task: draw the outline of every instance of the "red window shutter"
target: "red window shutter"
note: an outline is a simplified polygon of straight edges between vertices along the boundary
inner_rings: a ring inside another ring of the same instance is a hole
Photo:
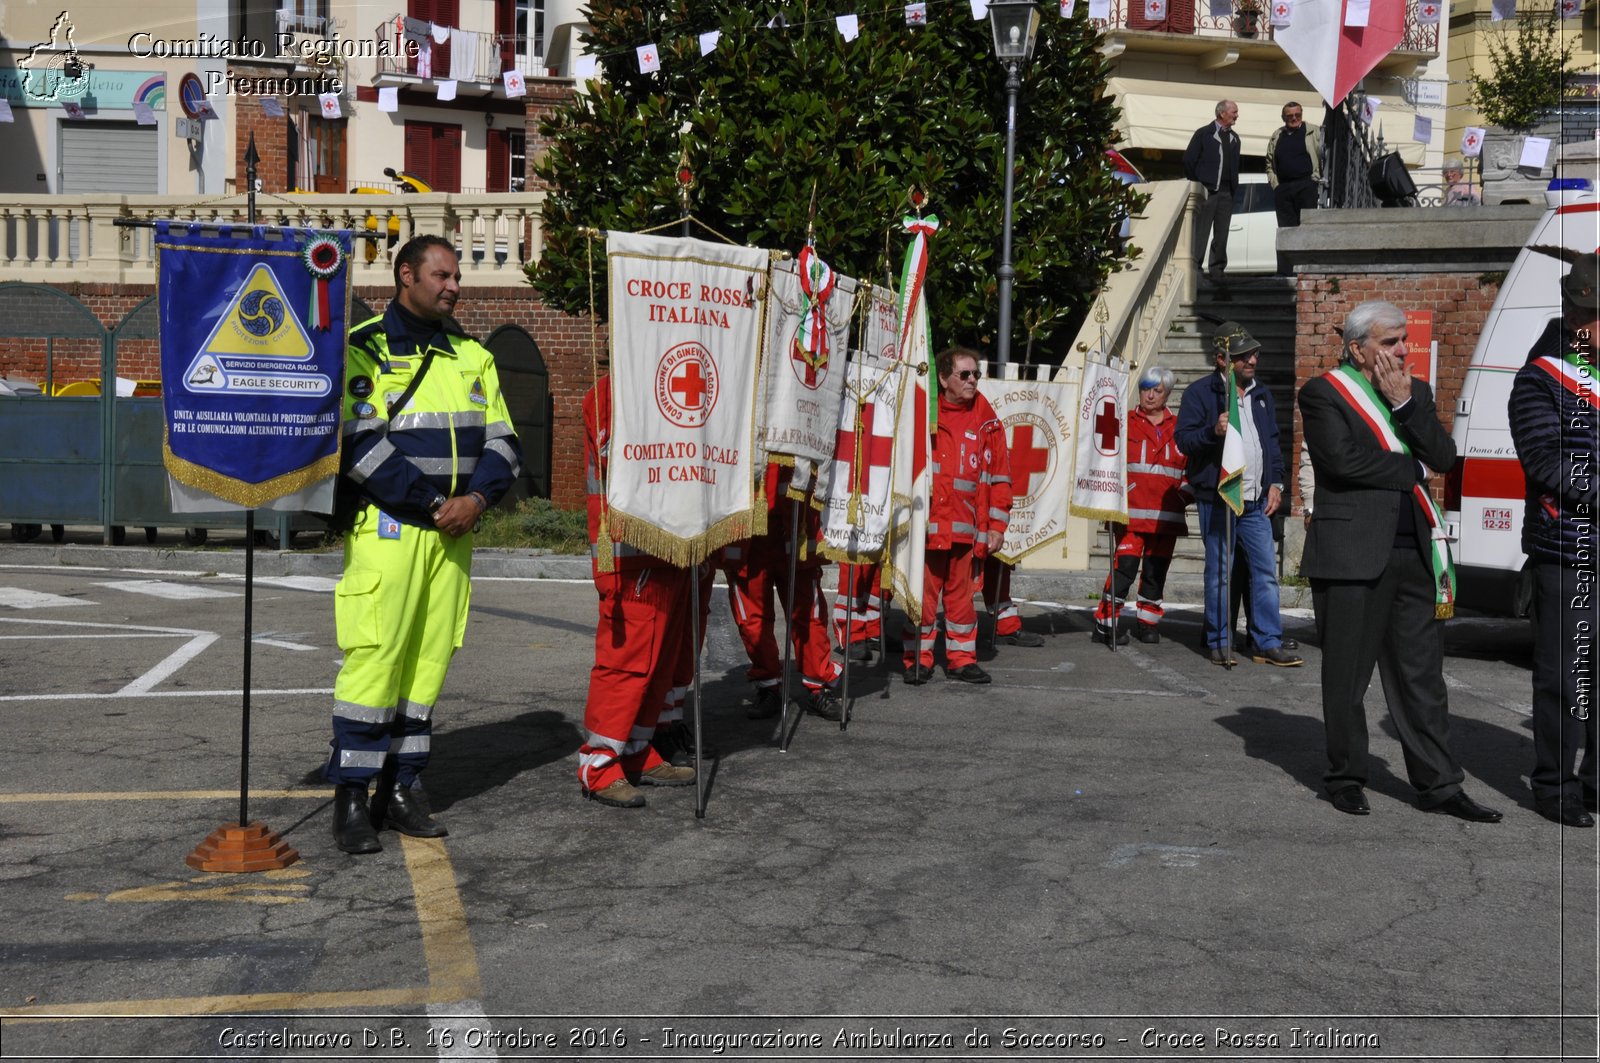
[[[433,175],[432,123],[406,121],[405,126],[404,169],[435,187]]]
[[[1191,34],[1195,33],[1195,13],[1194,0],[1167,0],[1166,18],[1159,20],[1151,20],[1144,17],[1145,5],[1143,0],[1128,0],[1127,24],[1129,29]]]
[[[495,10],[494,15],[495,31],[500,41],[498,52],[501,71],[516,69],[515,13],[514,0],[495,0]]]
[[[460,177],[461,169],[462,128],[458,125],[436,125],[434,164],[435,168],[431,185],[437,191],[459,193],[461,189]]]
[[[486,192],[491,193],[505,193],[510,191],[510,154],[509,131],[500,129],[489,129],[486,144]]]

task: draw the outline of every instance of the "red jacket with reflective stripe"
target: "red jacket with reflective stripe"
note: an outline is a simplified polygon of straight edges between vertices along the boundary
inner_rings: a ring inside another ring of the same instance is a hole
[[[1013,499],[1008,452],[1003,427],[988,400],[978,393],[972,407],[964,409],[940,398],[933,452],[933,472],[927,549],[949,550],[956,543],[975,543],[981,532],[1006,530]]]
[[[611,438],[611,409],[608,376],[604,376],[585,394],[582,405],[585,431],[585,442],[588,534],[591,547],[592,576],[598,580],[600,576],[598,540],[601,514],[605,509],[605,483]],[[624,572],[666,566],[666,562],[626,544],[616,543],[614,547],[615,571]]]
[[[1169,408],[1159,426],[1140,408],[1136,407],[1130,412],[1128,423],[1128,494],[1130,521],[1128,527],[1138,533],[1186,535],[1187,528],[1184,510],[1194,499],[1185,479],[1186,458],[1175,442],[1177,417]]]

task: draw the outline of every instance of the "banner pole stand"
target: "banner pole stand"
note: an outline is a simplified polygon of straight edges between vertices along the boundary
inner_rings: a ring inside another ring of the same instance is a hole
[[[253,636],[253,579],[255,536],[255,509],[246,510],[246,538],[242,688],[242,706],[239,813],[237,823],[223,825],[212,832],[185,859],[186,865],[200,871],[241,873],[285,868],[298,861],[300,854],[263,823],[249,821],[248,810],[251,709],[250,703]],[[248,200],[248,222],[253,225],[256,220],[256,168],[259,158],[253,133],[246,152]]]
[[[702,726],[700,613],[700,564],[691,567],[691,613],[689,620],[691,627],[691,643],[693,659],[693,689],[694,749],[696,773],[696,819],[704,819],[706,804],[705,775],[703,753]]]

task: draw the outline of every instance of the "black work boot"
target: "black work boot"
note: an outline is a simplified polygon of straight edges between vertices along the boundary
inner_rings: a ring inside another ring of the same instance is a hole
[[[363,854],[381,851],[381,843],[371,821],[365,785],[340,784],[336,789],[334,804],[333,833],[338,848],[347,853]]]
[[[396,784],[388,791],[382,804],[382,826],[409,836],[431,838],[448,836],[447,828],[432,819],[426,796],[420,786],[405,786]]]

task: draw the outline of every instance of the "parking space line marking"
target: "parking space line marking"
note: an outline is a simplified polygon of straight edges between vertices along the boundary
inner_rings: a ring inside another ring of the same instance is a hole
[[[242,596],[240,592],[204,586],[177,583],[160,580],[120,580],[114,581],[97,582],[93,585],[126,592],[146,595],[169,600],[187,600],[213,598],[236,598]]]
[[[482,987],[465,911],[456,886],[453,868],[442,840],[401,836],[402,849],[412,881],[415,907],[422,934],[430,985],[455,993],[458,998],[476,998],[481,995]]]
[[[148,693],[216,641],[219,636],[214,633],[196,634],[188,643],[173,652],[143,675],[123,687],[116,693],[122,695]]]
[[[273,993],[206,996],[0,1008],[0,1018],[23,1022],[39,1022],[66,1019],[205,1015],[235,1012],[272,1012],[371,1009],[375,1012],[398,1007],[439,1005],[480,1000],[482,992],[481,979],[465,913],[450,860],[442,840],[400,836],[423,944],[429,983],[423,987],[302,993]],[[209,798],[214,795],[232,796],[236,791],[179,791],[153,794],[32,794],[0,796],[0,803],[30,798],[60,800],[108,800],[120,798]],[[255,796],[328,797],[328,791],[258,791]]]
[[[98,604],[90,600],[21,589],[13,587],[0,587],[0,606],[21,609],[49,608]]]
[[[117,700],[137,698],[239,698],[244,694],[242,688],[232,689],[199,690],[141,691],[136,692],[45,694],[0,695],[0,702]],[[332,695],[334,687],[323,688],[278,688],[274,689],[252,688],[251,697],[270,696]]]

